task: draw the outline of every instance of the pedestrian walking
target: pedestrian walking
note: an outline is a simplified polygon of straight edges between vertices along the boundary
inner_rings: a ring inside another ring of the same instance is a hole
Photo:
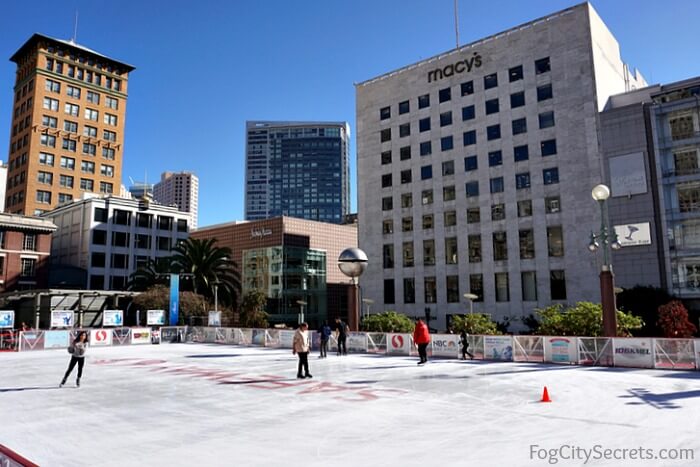
[[[469,336],[466,330],[462,330],[461,334],[460,335],[460,342],[462,347],[461,351],[463,360],[466,360],[466,355],[469,355],[470,359],[474,360],[474,358],[473,354],[468,351],[469,344],[468,339]]]
[[[308,356],[310,347],[308,331],[308,325],[305,321],[298,328],[293,338],[293,354],[297,354],[299,358],[298,367],[297,378],[301,379],[306,378],[313,378],[309,371]],[[302,375],[302,368],[304,372]]]
[[[430,342],[430,336],[429,331],[427,326],[422,319],[418,318],[414,329],[413,338],[414,342],[418,349],[420,360],[417,364],[421,365],[427,362],[427,347]]]
[[[76,387],[80,387],[80,382],[82,375],[85,359],[85,355],[88,344],[88,336],[86,331],[80,331],[72,344],[68,347],[68,351],[72,356],[67,370],[61,382],[59,387],[62,387],[66,382],[77,363],[78,367],[78,372],[76,382]]]
[[[318,332],[320,337],[320,353],[319,358],[327,358],[327,354],[328,346],[330,338],[332,332],[330,327],[327,321],[325,321],[321,327]]]
[[[338,356],[343,355],[347,355],[347,351],[346,344],[347,336],[349,329],[348,325],[339,318],[336,318],[335,323],[335,330],[337,333],[337,346]]]

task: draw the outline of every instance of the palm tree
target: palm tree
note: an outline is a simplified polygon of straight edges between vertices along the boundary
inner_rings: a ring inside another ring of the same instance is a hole
[[[216,239],[208,239],[204,240],[189,238],[173,248],[173,269],[180,273],[192,274],[193,278],[194,292],[213,299],[215,286],[218,290],[218,297],[221,302],[236,308],[241,292],[241,281],[237,266],[232,259],[232,251],[227,247],[216,247]]]
[[[166,274],[173,272],[173,261],[172,257],[161,257],[156,260],[149,258],[145,265],[138,268],[135,272],[131,274],[128,286],[128,290],[139,291],[144,291],[157,284],[167,284]]]

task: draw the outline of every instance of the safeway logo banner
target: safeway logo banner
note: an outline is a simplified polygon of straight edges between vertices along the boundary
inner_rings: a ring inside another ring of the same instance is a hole
[[[91,346],[110,346],[112,343],[112,330],[98,329],[91,330],[90,342]]]
[[[387,334],[387,353],[394,355],[410,355],[410,336],[407,334]]]

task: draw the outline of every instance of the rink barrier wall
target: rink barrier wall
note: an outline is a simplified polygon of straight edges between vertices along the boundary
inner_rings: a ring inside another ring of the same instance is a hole
[[[700,339],[640,338],[577,337],[569,336],[511,336],[469,335],[469,351],[477,359],[485,360],[615,367],[696,370],[700,369]],[[32,331],[19,332],[17,350],[28,351],[67,348],[80,330],[88,332],[91,346],[115,346],[149,344],[167,344],[188,342],[291,349],[295,330],[282,329],[234,328],[184,326],[157,328],[135,327]],[[348,352],[378,354],[394,356],[412,356],[417,354],[411,333],[380,333],[350,332],[347,337],[346,345]],[[459,358],[461,354],[461,344],[458,334],[431,334],[431,342],[428,348],[428,354],[435,358]],[[310,331],[310,340],[314,351],[320,348],[320,337],[316,331]],[[329,352],[337,352],[337,338],[332,334],[329,343]]]
[[[0,467],[38,467],[38,465],[28,460],[0,443]]]

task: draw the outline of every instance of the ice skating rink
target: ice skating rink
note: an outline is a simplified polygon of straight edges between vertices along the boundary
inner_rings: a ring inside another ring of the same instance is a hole
[[[75,372],[64,389],[57,386],[70,358],[65,350],[0,354],[0,443],[42,466],[528,466],[584,465],[586,450],[591,450],[587,465],[674,466],[700,464],[700,372],[619,369],[476,361],[434,360],[419,368],[415,358],[355,355],[318,360],[316,352],[309,357],[313,379],[296,380],[296,358],[290,350],[240,347],[208,344],[90,348],[81,387],[75,388]],[[553,403],[539,403],[545,384]],[[684,460],[645,459],[650,456],[682,456]],[[680,454],[676,449],[692,449]]]

